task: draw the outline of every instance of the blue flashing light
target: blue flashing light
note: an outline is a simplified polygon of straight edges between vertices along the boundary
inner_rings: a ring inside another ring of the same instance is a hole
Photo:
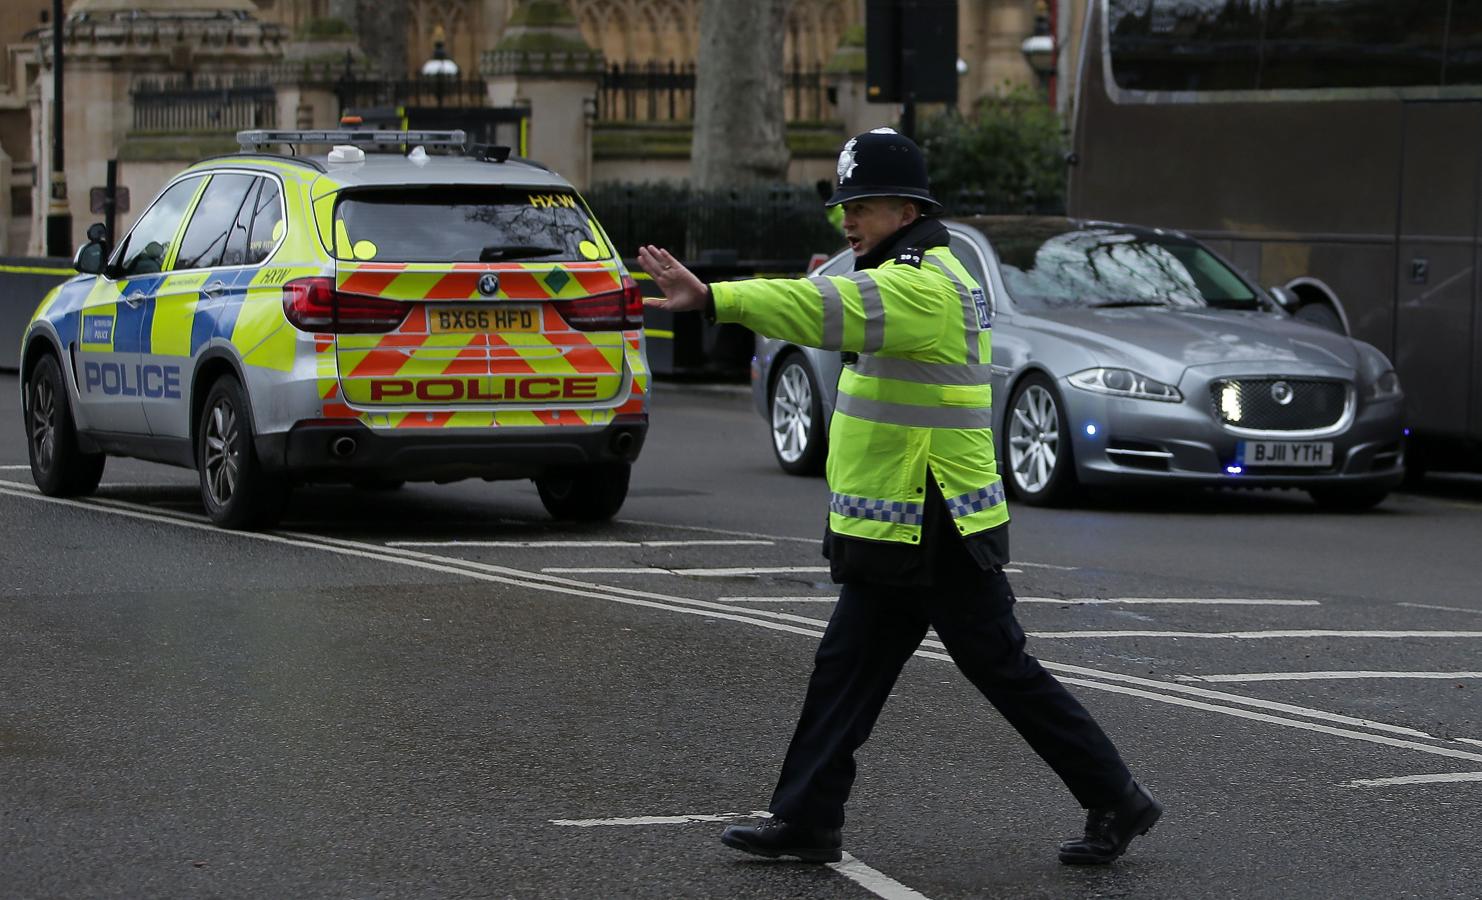
[[[1231,475],[1239,475],[1243,473],[1243,467],[1235,465],[1225,467],[1226,472]]]
[[[1409,428],[1405,428],[1404,430],[1403,428],[1403,435],[1408,437],[1411,434],[1411,430]]]
[[[1097,426],[1093,423],[1087,423],[1085,427],[1085,431],[1088,436],[1095,436],[1098,432]]]

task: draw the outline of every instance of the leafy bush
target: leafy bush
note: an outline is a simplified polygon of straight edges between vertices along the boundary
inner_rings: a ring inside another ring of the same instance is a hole
[[[926,121],[921,131],[921,144],[927,155],[934,194],[947,206],[949,214],[995,213],[1031,211],[1045,213],[1064,211],[1066,175],[1064,130],[1058,115],[1039,91],[1018,87],[979,100],[972,115],[964,118],[954,110]]]
[[[299,29],[299,36],[304,39],[311,40],[327,40],[347,38],[353,37],[355,33],[351,26],[342,19],[330,17],[308,19]]]

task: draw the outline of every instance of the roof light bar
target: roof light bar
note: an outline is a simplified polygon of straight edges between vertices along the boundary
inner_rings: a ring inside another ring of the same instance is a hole
[[[254,130],[238,132],[236,138],[243,152],[248,152],[265,145],[284,144],[370,145],[383,144],[417,144],[425,146],[442,146],[463,147],[468,140],[464,130],[438,131],[352,130],[336,130]]]

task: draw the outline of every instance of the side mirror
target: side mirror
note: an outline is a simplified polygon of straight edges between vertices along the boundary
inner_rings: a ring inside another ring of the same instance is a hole
[[[79,273],[96,275],[103,272],[110,249],[107,230],[103,223],[93,223],[87,230],[87,242],[77,252],[74,257],[73,266]]]
[[[1269,294],[1281,308],[1292,313],[1300,305],[1300,301],[1294,292],[1284,286],[1272,286],[1266,289]]]
[[[79,248],[74,258],[73,265],[75,270],[83,274],[97,275],[102,273],[106,257],[107,248],[103,242],[91,240]]]

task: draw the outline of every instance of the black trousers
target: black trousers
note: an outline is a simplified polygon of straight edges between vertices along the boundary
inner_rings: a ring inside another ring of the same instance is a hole
[[[955,587],[911,588],[846,583],[818,650],[799,722],[787,753],[769,811],[785,821],[819,827],[840,827],[856,771],[853,753],[866,741],[901,670],[925,636],[928,626],[934,627],[955,664],[1057,774],[1084,808],[1110,806],[1130,788],[1132,776],[1112,743],[1087,711],[1024,648],[1026,638],[1012,611],[1012,597],[1006,576],[996,568]]]

